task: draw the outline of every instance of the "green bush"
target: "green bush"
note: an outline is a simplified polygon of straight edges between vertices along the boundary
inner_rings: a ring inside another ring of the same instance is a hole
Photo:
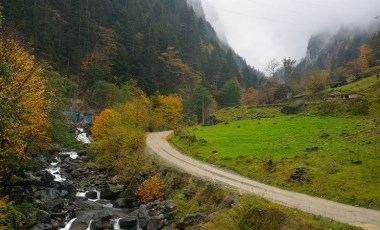
[[[367,99],[363,98],[358,98],[349,101],[349,110],[352,114],[357,115],[367,115],[369,112],[369,103]]]
[[[325,101],[318,104],[317,109],[318,113],[322,115],[331,115],[344,111],[343,105],[341,101]]]

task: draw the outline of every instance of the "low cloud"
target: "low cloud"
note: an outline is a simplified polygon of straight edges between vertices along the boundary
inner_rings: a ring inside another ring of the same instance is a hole
[[[236,52],[246,59],[249,64],[263,70],[267,62],[274,58],[280,60],[286,57],[291,57],[299,60],[305,55],[308,41],[311,35],[324,31],[328,31],[331,33],[338,30],[341,26],[353,26],[366,29],[370,23],[380,25],[380,19],[375,20],[375,17],[380,15],[380,0],[364,0],[360,1],[354,0],[247,0],[202,0],[202,4],[207,18],[214,27],[219,35],[230,44]]]

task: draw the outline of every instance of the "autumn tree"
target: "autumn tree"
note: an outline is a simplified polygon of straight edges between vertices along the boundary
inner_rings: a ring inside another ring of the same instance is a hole
[[[274,92],[274,99],[277,100],[290,99],[291,95],[292,97],[293,92],[292,88],[288,85],[284,84],[282,84],[276,88]]]
[[[348,72],[355,77],[356,80],[358,80],[362,78],[362,67],[359,59],[355,59],[351,61],[350,61],[347,66],[348,66]]]
[[[51,103],[47,99],[49,95],[46,85],[47,81],[43,76],[43,68],[39,65],[34,56],[27,51],[13,38],[2,35],[0,38],[0,117],[0,153],[2,161],[0,161],[0,182],[4,180],[12,174],[18,167],[18,162],[25,160],[38,150],[49,148],[49,138],[47,134],[47,129],[50,125],[49,114],[51,107]]]
[[[253,87],[252,87],[248,89],[241,95],[241,103],[242,105],[251,106],[255,104],[258,104],[259,100],[258,95],[258,90]]]
[[[307,75],[306,79],[302,82],[304,86],[308,89],[313,91],[315,93],[319,92],[325,89],[326,85],[327,85],[329,76],[329,72],[326,70],[315,70],[313,71]]]
[[[148,203],[155,200],[162,200],[165,194],[165,184],[164,182],[158,174],[157,174],[152,177],[144,181],[138,188],[138,194],[140,198],[141,202]]]
[[[155,95],[154,99],[156,103],[153,108],[151,120],[151,129],[156,130],[173,129],[177,128],[181,125],[183,118],[183,101],[181,97],[177,95],[170,95],[166,96],[162,95]]]
[[[186,95],[187,93],[192,92],[192,87],[198,82],[201,77],[199,74],[195,73],[191,67],[181,59],[179,51],[174,47],[168,47],[167,50],[160,55],[159,58],[165,65],[167,71],[171,74],[175,76],[174,83],[178,85],[182,95]]]
[[[96,161],[98,165],[108,168],[116,174],[119,181],[128,183],[131,188],[136,188],[138,175],[145,169],[148,161],[144,153],[145,143],[145,133],[148,127],[150,118],[151,104],[150,100],[141,91],[140,94],[128,102],[113,109],[107,109],[101,112],[94,122],[92,130],[92,134],[95,142],[91,145],[90,150],[96,154]]]
[[[260,87],[258,90],[258,100],[259,104],[270,104],[274,102],[274,95],[275,91],[279,84],[279,83],[278,79],[274,78],[263,78],[261,81]]]
[[[372,49],[367,45],[369,44],[363,44],[359,49],[359,60],[361,72],[363,72],[367,70],[369,66],[370,67],[375,62],[374,59],[373,53]]]

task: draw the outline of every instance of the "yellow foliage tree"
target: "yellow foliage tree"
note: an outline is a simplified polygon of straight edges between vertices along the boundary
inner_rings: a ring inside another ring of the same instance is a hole
[[[314,92],[319,92],[326,88],[326,84],[327,86],[329,76],[329,72],[326,70],[315,70],[308,74],[308,75],[306,78],[302,83],[306,88],[313,91]]]
[[[374,61],[373,52],[371,48],[367,45],[369,44],[362,44],[364,45],[360,46],[359,53],[359,60],[360,68],[361,72],[363,72],[367,70],[371,63],[372,64]]]
[[[248,89],[241,95],[241,103],[242,105],[251,106],[251,105],[258,104],[259,102],[258,94],[258,90],[252,87]]]
[[[159,200],[163,199],[163,198],[165,194],[165,184],[158,174],[157,174],[152,177],[144,181],[138,188],[138,194],[142,202],[146,203],[159,199]]]
[[[142,93],[124,105],[118,107],[113,110],[107,109],[101,112],[94,122],[92,132],[95,142],[91,145],[90,149],[96,153],[96,161],[100,166],[108,168],[116,173],[120,182],[128,182],[131,188],[136,187],[138,174],[145,169],[148,161],[144,153],[145,141],[145,132],[149,124],[149,116],[151,105],[149,99]]]
[[[48,148],[49,139],[46,131],[50,124],[49,115],[52,105],[48,99],[49,93],[46,86],[46,79],[43,78],[43,69],[37,62],[34,56],[25,50],[15,39],[2,36],[0,40],[0,137],[0,175],[0,183],[1,177],[8,176],[14,169],[14,164],[12,167],[7,163],[13,162],[12,164],[18,161],[25,160],[38,150],[42,148]]]
[[[170,95],[166,96],[162,95],[158,95],[157,98],[158,106],[152,111],[151,125],[153,130],[174,129],[180,126],[183,119],[183,101],[181,97],[177,95]]]

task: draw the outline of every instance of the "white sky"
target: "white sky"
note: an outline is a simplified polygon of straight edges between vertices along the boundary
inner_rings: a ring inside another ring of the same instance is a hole
[[[380,19],[375,20],[375,17],[380,15],[380,0],[201,0],[207,18],[214,27],[220,36],[225,38],[230,46],[251,65],[262,70],[271,59],[275,58],[279,61],[287,57],[291,57],[299,60],[306,55],[307,43],[311,35],[325,30],[336,31],[343,25],[355,25],[363,28],[367,23],[372,22],[380,23]]]

